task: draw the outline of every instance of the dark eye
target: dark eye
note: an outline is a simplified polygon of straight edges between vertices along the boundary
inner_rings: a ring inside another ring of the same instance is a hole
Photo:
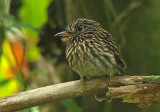
[[[78,29],[78,31],[80,31],[84,30],[84,26],[79,26]]]

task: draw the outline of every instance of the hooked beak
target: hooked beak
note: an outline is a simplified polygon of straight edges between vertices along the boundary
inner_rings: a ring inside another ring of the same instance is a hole
[[[54,35],[54,37],[60,36],[65,37],[69,37],[71,35],[65,31],[61,32],[60,32]]]

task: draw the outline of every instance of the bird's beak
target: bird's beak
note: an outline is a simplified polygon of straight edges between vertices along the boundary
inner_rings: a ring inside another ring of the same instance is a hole
[[[71,35],[65,31],[61,32],[60,32],[54,35],[54,37],[60,36],[63,37],[69,37]]]

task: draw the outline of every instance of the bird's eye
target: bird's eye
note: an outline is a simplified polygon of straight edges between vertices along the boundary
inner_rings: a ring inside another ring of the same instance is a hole
[[[84,30],[84,26],[80,26],[79,28],[78,26],[78,31],[80,31]]]

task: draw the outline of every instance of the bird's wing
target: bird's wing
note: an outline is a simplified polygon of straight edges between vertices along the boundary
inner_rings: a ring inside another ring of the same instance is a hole
[[[112,37],[112,35],[108,34],[106,37],[108,46],[107,46],[110,51],[110,53],[111,51],[114,56],[117,64],[116,67],[118,71],[119,74],[124,74],[125,72],[126,65],[117,47],[116,48],[116,43],[114,41]]]
[[[120,74],[124,74],[125,73],[126,65],[121,55],[119,54],[115,54],[115,58],[117,63],[117,70],[118,70]]]

